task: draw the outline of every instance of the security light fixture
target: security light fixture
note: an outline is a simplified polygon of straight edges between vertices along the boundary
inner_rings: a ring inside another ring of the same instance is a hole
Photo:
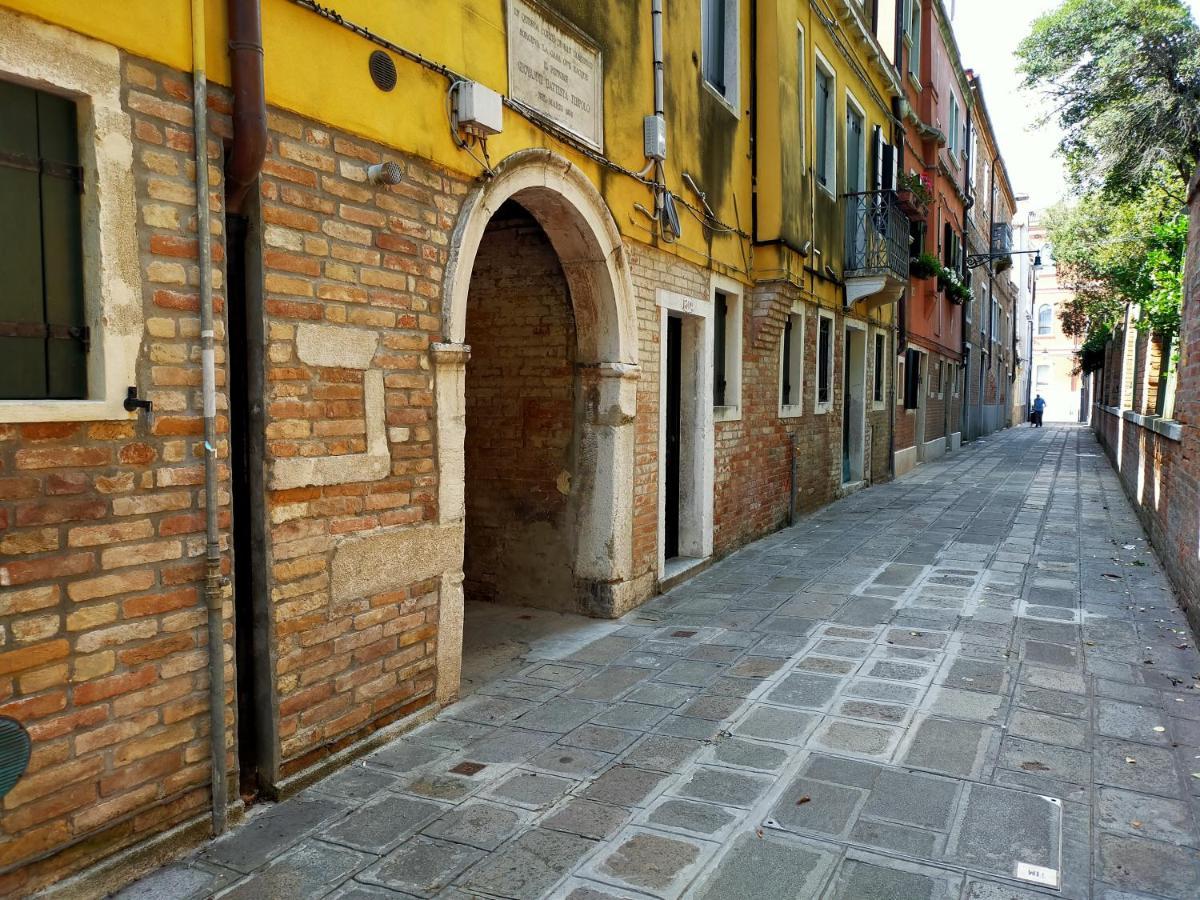
[[[372,183],[384,185],[398,185],[402,179],[402,169],[394,162],[389,161],[385,163],[370,165],[367,170],[368,178]]]

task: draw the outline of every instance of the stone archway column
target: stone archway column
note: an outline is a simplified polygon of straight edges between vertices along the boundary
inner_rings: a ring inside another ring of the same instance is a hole
[[[578,458],[575,468],[581,482],[576,486],[580,500],[576,546],[575,574],[585,606],[591,614],[612,618],[623,614],[636,600],[631,591],[632,557],[632,518],[635,441],[636,392],[640,370],[636,364],[607,362],[579,367],[579,385],[583,408],[578,439]]]
[[[438,494],[438,521],[446,533],[457,535],[457,546],[451,549],[450,558],[457,561],[455,567],[440,574],[436,698],[438,704],[445,705],[457,699],[461,681],[464,599],[463,588],[464,528],[449,529],[444,526],[462,525],[465,517],[465,376],[471,347],[462,343],[433,343],[430,348],[434,376],[439,467]]]

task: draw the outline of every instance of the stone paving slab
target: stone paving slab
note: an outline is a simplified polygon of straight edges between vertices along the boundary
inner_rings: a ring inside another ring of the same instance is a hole
[[[754,898],[1026,900],[1049,897],[1154,900],[1200,896],[1200,656],[1166,579],[1107,461],[1085,428],[1012,430],[826,507],[716,563],[690,581],[642,606],[585,647],[565,645],[490,683],[429,723],[282,803],[257,810],[233,833],[126,889],[120,897],[329,897],[369,900],[385,897]]]

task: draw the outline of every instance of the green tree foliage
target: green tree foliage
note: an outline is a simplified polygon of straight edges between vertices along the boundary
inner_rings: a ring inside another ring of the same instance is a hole
[[[1111,196],[1135,194],[1166,163],[1186,183],[1200,155],[1200,31],[1183,0],[1066,0],[1056,9],[1040,17],[1018,49],[1026,85],[1048,95],[1065,136],[1059,148],[1076,183],[1088,190],[1102,189]]]
[[[1135,303],[1141,310],[1135,325],[1173,343],[1179,329],[1183,290],[1183,272],[1188,220],[1180,199],[1184,185],[1168,165],[1160,164],[1137,194],[1120,201],[1097,190],[1086,194],[1075,203],[1061,205],[1048,211],[1046,223],[1060,282],[1074,291],[1073,299],[1065,305],[1061,317],[1065,333],[1082,338],[1081,364],[1089,370],[1117,324],[1123,320],[1127,306]]]

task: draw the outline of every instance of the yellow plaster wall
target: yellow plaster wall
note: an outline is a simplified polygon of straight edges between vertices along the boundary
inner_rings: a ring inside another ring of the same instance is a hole
[[[447,79],[415,63],[396,58],[401,84],[390,94],[379,93],[368,77],[367,58],[376,45],[286,0],[262,0],[267,102],[473,176],[481,167],[451,141],[446,110]],[[751,229],[749,104],[750,70],[748,4],[741,4],[740,103],[736,114],[723,107],[702,85],[699,72],[701,0],[672,0],[667,6],[665,33],[668,137],[667,184],[675,193],[699,207],[699,200],[681,178],[687,171],[706,193],[718,219],[749,233]],[[372,0],[324,0],[347,20],[366,26],[388,40],[503,93],[507,92],[507,53],[504,0],[430,0],[395,2]],[[544,0],[544,4],[565,17],[601,45],[605,73],[604,154],[623,168],[642,169],[642,117],[654,111],[650,0]],[[0,0],[0,4],[112,44],[122,49],[183,70],[191,70],[190,0]],[[633,205],[653,206],[650,188],[597,163],[506,107],[503,133],[488,141],[492,162],[527,147],[550,147],[578,164],[603,194],[621,231],[630,239],[655,243],[648,221]],[[735,235],[709,232],[681,207],[684,239],[662,248],[745,279],[750,255],[749,242]],[[209,79],[228,84],[224,0],[206,0]]]

